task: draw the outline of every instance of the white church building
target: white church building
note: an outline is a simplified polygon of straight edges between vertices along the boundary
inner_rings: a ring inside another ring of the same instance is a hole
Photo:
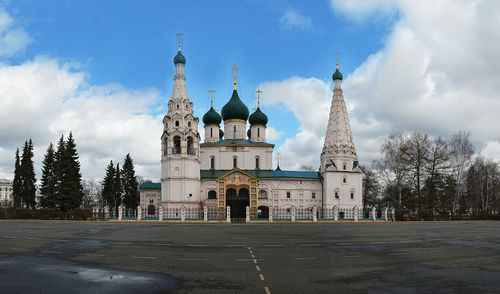
[[[259,102],[255,111],[250,114],[248,107],[240,100],[235,76],[232,95],[222,108],[220,115],[212,106],[204,115],[202,119],[205,137],[201,138],[198,131],[199,119],[193,115],[193,103],[189,98],[185,81],[184,68],[187,60],[181,53],[180,47],[174,59],[175,71],[173,90],[168,105],[168,111],[163,120],[163,133],[161,137],[161,183],[146,183],[140,186],[140,205],[151,213],[159,207],[217,208],[221,216],[229,205],[231,218],[244,218],[248,205],[251,218],[267,218],[271,210],[293,207],[306,210],[330,208],[362,208],[362,172],[359,167],[346,106],[341,86],[342,75],[337,67],[333,76],[334,86],[328,124],[322,152],[318,154],[321,165],[318,171],[295,171],[281,170],[279,166],[273,170],[273,153],[275,145],[266,140],[266,130],[268,118],[261,108]]]

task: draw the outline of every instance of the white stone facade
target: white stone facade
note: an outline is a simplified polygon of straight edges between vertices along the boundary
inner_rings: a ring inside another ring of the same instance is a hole
[[[256,123],[251,126],[247,138],[247,121],[240,118],[236,119],[231,118],[225,119],[222,128],[216,121],[205,124],[205,139],[201,142],[198,131],[198,118],[193,116],[193,103],[189,101],[184,76],[184,63],[175,63],[176,71],[172,95],[168,103],[168,112],[163,121],[164,131],[162,136],[161,173],[161,190],[141,189],[141,204],[144,208],[151,204],[159,204],[165,207],[217,207],[223,209],[230,203],[243,203],[250,207],[250,216],[255,218],[262,208],[269,210],[294,207],[307,209],[338,208],[362,208],[362,173],[359,167],[346,107],[341,87],[341,79],[335,79],[330,115],[323,150],[320,156],[321,167],[318,172],[272,170],[274,145],[266,142],[266,125]],[[223,137],[219,136],[220,129],[224,129]],[[235,81],[233,96],[237,93]]]

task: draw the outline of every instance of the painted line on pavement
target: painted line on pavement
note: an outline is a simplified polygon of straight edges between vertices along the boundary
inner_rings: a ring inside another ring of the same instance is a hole
[[[62,254],[63,252],[58,251],[44,250],[40,252],[47,253],[58,254]]]
[[[407,255],[411,253],[401,252],[399,253],[390,253],[387,255]]]
[[[299,260],[310,260],[317,259],[317,257],[297,257],[294,259]]]
[[[268,245],[264,245],[262,246],[269,247],[281,247],[284,245],[280,244],[270,244]]]
[[[264,259],[254,259],[250,258],[252,259],[235,259],[235,261],[253,261],[257,260],[261,261]]]
[[[266,294],[271,294],[271,293],[268,287],[264,287]]]
[[[117,242],[114,244],[123,245],[134,245],[134,243],[128,242]]]
[[[16,239],[16,237],[12,236],[4,236],[5,239]]]
[[[265,280],[263,274],[259,274],[260,279],[263,281]]]
[[[174,244],[166,243],[153,243],[150,245],[157,246],[170,246]]]
[[[104,255],[100,254],[85,253],[84,255],[91,256],[93,256],[104,257]]]
[[[337,245],[353,245],[356,243],[352,243],[348,242],[350,243],[345,242],[343,243],[337,243]]]
[[[256,268],[257,271],[261,271],[260,266],[257,265]]]
[[[10,248],[11,250],[22,251],[30,251],[30,250],[22,248],[17,248],[13,247],[15,248]]]
[[[69,240],[61,239],[52,239],[52,241],[61,242],[69,242]]]
[[[362,256],[359,255],[352,255],[348,256],[342,256],[345,258],[358,258]]]
[[[192,247],[206,247],[209,245],[201,244],[190,244],[187,246]]]
[[[301,246],[318,246],[321,244],[317,243],[303,243],[305,244],[301,244]]]
[[[211,259],[179,259],[177,260],[184,261],[208,261]]]
[[[231,247],[244,247],[247,245],[226,245],[224,246]]]

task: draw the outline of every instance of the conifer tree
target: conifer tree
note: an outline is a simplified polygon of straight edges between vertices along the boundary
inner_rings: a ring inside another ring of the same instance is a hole
[[[64,166],[63,159],[63,155],[65,152],[65,144],[64,137],[62,134],[57,145],[57,150],[55,154],[54,170],[55,172],[55,186],[56,184],[55,193],[55,206],[56,208],[60,208],[60,204],[62,196],[62,189],[61,189],[63,173]]]
[[[115,207],[114,200],[114,184],[115,170],[114,165],[112,159],[106,169],[106,174],[104,180],[103,178],[103,183],[102,196],[105,203],[110,207]]]
[[[123,192],[123,202],[126,208],[136,208],[139,204],[138,183],[136,177],[132,158],[131,158],[129,153],[125,157],[121,173],[121,184]]]
[[[56,196],[57,180],[55,168],[55,156],[56,156],[53,145],[51,142],[48,148],[43,162],[41,182],[41,186],[40,190],[42,195],[41,202],[41,207],[52,208],[56,208]]]
[[[115,208],[118,209],[118,208],[122,203],[122,189],[119,163],[117,163],[115,171],[114,184],[113,193],[114,191],[114,200]]]
[[[81,181],[80,164],[78,160],[78,156],[75,143],[71,131],[64,146],[64,152],[62,155],[62,165],[61,191],[60,206],[63,211],[74,209],[81,206],[83,195],[83,187]]]
[[[25,142],[20,168],[21,170],[21,201],[24,206],[34,209],[36,206],[35,193],[36,195],[36,187],[35,185],[36,181],[33,163],[33,146],[31,138],[29,141]]]
[[[16,148],[15,161],[14,177],[13,184],[13,195],[14,207],[18,208],[21,207],[21,192],[22,188],[21,169],[20,165],[19,148]]]

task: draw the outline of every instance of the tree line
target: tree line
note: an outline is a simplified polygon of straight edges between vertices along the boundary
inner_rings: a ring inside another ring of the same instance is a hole
[[[432,219],[441,218],[456,219],[464,216],[487,217],[500,216],[500,164],[475,153],[470,137],[470,133],[461,131],[452,135],[448,140],[440,137],[433,137],[417,132],[406,135],[398,134],[389,136],[381,147],[380,152],[380,158],[373,162],[372,169],[364,168],[363,199],[366,206],[377,204],[385,206],[389,205],[406,210],[408,214],[418,219]]]
[[[131,208],[135,209],[139,204],[138,182],[135,173],[132,159],[128,153],[124,159],[124,160],[121,170],[118,162],[115,167],[112,160],[110,162],[106,169],[106,173],[103,182],[102,194],[105,204],[112,208],[117,209],[120,205],[124,205],[127,208]]]
[[[42,166],[42,175],[40,181],[40,206],[44,208],[52,208],[64,211],[68,211],[83,206],[90,206],[94,200],[85,196],[86,192],[83,185],[79,159],[75,142],[71,131],[66,141],[63,134],[59,140],[56,148],[50,143],[45,154]],[[103,184],[102,197],[112,208],[123,204],[128,208],[136,208],[139,202],[138,184],[132,159],[128,153],[125,157],[122,169],[118,166],[114,167],[111,160],[111,169],[108,167]],[[13,187],[14,207],[35,209],[37,205],[36,200],[37,183],[33,160],[33,144],[31,138],[24,143],[21,156],[16,148]],[[110,174],[112,178],[108,178]]]

